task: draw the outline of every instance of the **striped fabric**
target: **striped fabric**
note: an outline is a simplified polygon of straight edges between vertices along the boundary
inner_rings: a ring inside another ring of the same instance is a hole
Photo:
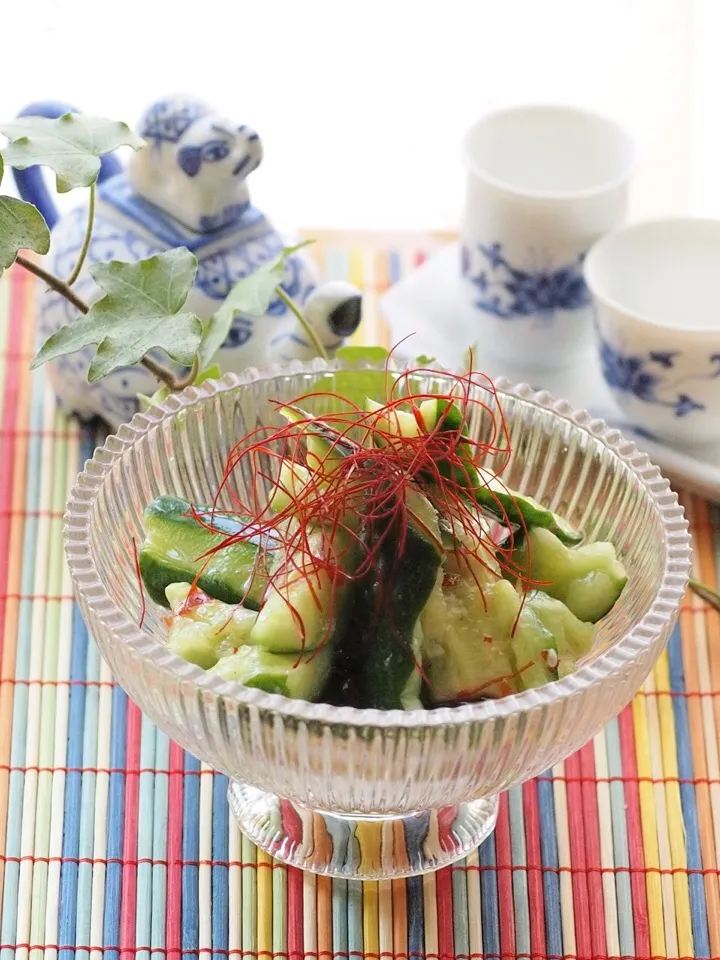
[[[720,745],[720,618],[695,597],[688,597],[668,649],[642,692],[617,720],[577,755],[503,797],[497,831],[475,855],[435,875],[394,882],[360,884],[305,875],[277,864],[242,838],[227,814],[226,780],[168,741],[113,684],[73,604],[61,543],[62,514],[68,486],[94,446],[90,431],[57,412],[42,374],[27,371],[33,345],[34,285],[16,271],[0,287],[0,945],[0,957],[100,960],[178,960],[182,956],[262,958],[528,958],[720,958]],[[389,251],[376,240],[328,237],[316,248],[327,276],[349,277],[368,289],[366,339],[384,339],[375,311],[377,293],[428,250],[428,237]],[[691,497],[683,498],[696,536],[695,576],[715,585],[720,567],[720,508]]]

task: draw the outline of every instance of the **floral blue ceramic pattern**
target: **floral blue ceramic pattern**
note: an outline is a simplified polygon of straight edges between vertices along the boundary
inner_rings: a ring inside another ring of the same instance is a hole
[[[590,306],[590,296],[582,274],[583,254],[562,267],[533,270],[522,269],[510,263],[506,257],[501,242],[488,245],[478,244],[475,251],[464,245],[462,249],[462,274],[475,285],[478,295],[474,306],[503,320],[510,320],[536,317],[550,322],[557,311],[579,310]]]
[[[640,401],[672,409],[676,417],[686,417],[697,411],[705,410],[705,405],[692,397],[692,380],[720,378],[720,353],[709,356],[709,371],[707,375],[677,376],[676,368],[682,352],[650,351],[646,354],[627,354],[603,340],[600,346],[600,353],[603,375],[609,386],[614,390],[630,394]]]
[[[200,101],[192,99],[182,99],[172,98],[158,101],[145,113],[141,126],[138,132],[141,137],[158,145],[163,142],[177,143],[193,122],[210,113],[209,107]]]

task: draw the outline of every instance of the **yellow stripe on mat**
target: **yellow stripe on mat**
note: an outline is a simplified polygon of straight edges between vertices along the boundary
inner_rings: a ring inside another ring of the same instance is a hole
[[[681,957],[694,956],[689,888],[687,871],[687,861],[677,758],[675,729],[670,686],[669,662],[667,653],[663,653],[654,671],[658,708],[668,827],[673,878],[677,934],[677,948]]]
[[[645,704],[649,698],[640,696],[633,700],[632,705],[639,784],[640,807],[646,881],[651,952],[653,957],[666,957],[663,911],[662,885],[659,872],[660,868],[654,790],[652,779],[651,748]]]

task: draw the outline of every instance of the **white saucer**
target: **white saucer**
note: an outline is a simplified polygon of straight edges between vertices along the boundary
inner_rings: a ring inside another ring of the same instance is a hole
[[[381,309],[390,327],[392,344],[411,336],[402,352],[407,355],[429,355],[450,368],[462,363],[469,345],[476,344],[478,367],[491,376],[505,376],[515,383],[528,383],[538,389],[546,389],[557,398],[566,399],[578,408],[584,408],[619,429],[652,459],[670,479],[686,488],[710,498],[720,500],[720,443],[708,446],[679,449],[645,437],[636,432],[617,406],[602,376],[596,352],[589,352],[584,360],[564,370],[545,371],[510,363],[493,356],[482,343],[480,315],[465,301],[461,290],[458,270],[459,256],[457,245],[452,245],[428,260],[425,264],[391,287],[380,300]]]

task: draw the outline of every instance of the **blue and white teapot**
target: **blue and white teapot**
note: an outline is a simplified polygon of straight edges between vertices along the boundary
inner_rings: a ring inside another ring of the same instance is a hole
[[[132,154],[125,170],[114,154],[102,157],[93,234],[85,266],[75,285],[78,294],[90,303],[101,294],[88,272],[88,263],[111,260],[136,261],[174,247],[186,246],[200,261],[194,286],[186,307],[204,320],[215,312],[235,282],[277,256],[287,244],[261,211],[251,205],[246,178],[262,161],[263,149],[257,132],[227,120],[203,102],[182,95],[157,101],[142,116],[137,132],[147,143],[139,152]],[[99,415],[115,427],[137,410],[137,393],[152,394],[158,384],[143,367],[126,368],[91,386],[86,378],[90,355],[86,352],[59,358],[51,364],[50,374],[62,406],[85,417]],[[311,358],[316,351],[283,300],[275,298],[263,318],[236,315],[229,335],[216,358],[223,372],[236,372],[273,361]],[[319,287],[311,258],[298,251],[287,258],[282,288],[301,307],[330,355],[358,328],[361,316],[360,292],[348,284],[327,284]],[[81,250],[87,221],[87,207],[80,207],[60,218],[38,167],[13,171],[21,196],[39,207],[52,231],[51,247],[45,263],[56,276],[69,276]],[[76,316],[72,306],[60,296],[43,288],[38,334],[44,339]],[[75,108],[56,103],[34,103],[23,110],[21,116],[57,117]]]

